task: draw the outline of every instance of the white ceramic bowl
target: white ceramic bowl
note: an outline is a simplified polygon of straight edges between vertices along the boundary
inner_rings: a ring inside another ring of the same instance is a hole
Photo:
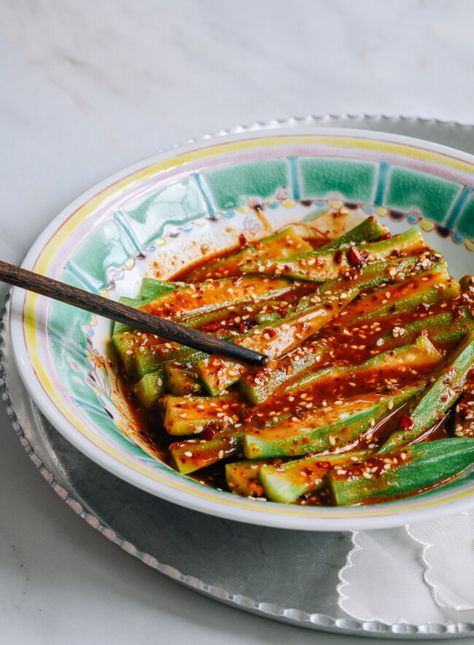
[[[22,266],[110,297],[134,296],[144,275],[158,270],[163,278],[202,255],[234,244],[242,230],[256,237],[290,222],[318,220],[318,226],[325,226],[326,214],[343,207],[345,226],[350,227],[364,215],[376,214],[395,232],[415,224],[421,227],[430,245],[444,252],[453,275],[457,277],[474,269],[474,201],[471,193],[474,182],[474,157],[443,146],[397,135],[356,130],[321,129],[295,123],[258,132],[244,132],[190,143],[134,165],[96,185],[60,213],[34,243]],[[332,508],[285,505],[246,499],[207,487],[182,475],[151,456],[137,433],[125,398],[121,395],[115,374],[104,358],[110,333],[110,323],[82,311],[14,289],[10,320],[13,349],[20,373],[39,409],[76,448],[117,476],[157,496],[192,509],[240,521],[283,528],[313,530],[349,530],[395,526],[474,506],[474,478],[468,477],[422,495],[388,503],[365,506]],[[261,213],[252,207],[261,204]]]

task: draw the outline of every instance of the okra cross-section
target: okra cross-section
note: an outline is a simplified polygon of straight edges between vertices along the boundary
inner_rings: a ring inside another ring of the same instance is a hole
[[[151,410],[159,404],[160,398],[164,391],[163,373],[161,369],[156,371],[147,373],[133,386],[133,391],[144,407]]]
[[[163,365],[163,373],[166,387],[168,392],[176,396],[184,396],[190,394],[197,394],[201,388],[199,380],[194,370],[182,363],[175,361],[171,361]]]

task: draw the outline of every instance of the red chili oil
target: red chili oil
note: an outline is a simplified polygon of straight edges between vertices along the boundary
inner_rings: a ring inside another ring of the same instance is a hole
[[[299,351],[306,355],[325,344],[330,350],[326,357],[303,372],[297,373],[276,390],[269,399],[259,406],[245,406],[240,414],[242,422],[250,423],[255,428],[263,427],[271,418],[288,417],[303,418],[308,410],[353,396],[376,392],[383,396],[390,395],[426,376],[426,370],[376,370],[361,377],[356,373],[333,378],[330,382],[304,390],[298,396],[287,389],[305,374],[328,365],[346,366],[362,363],[387,349],[380,338],[394,336],[396,329],[404,330],[408,324],[438,313],[451,312],[455,321],[463,304],[460,299],[432,304],[422,304],[410,312],[397,312],[396,298],[408,288],[403,284],[386,287],[394,301],[393,310],[385,319],[347,324],[347,308],[330,324],[326,326],[315,340],[311,339],[298,349],[270,365],[269,370],[270,376],[275,368],[287,370],[290,375],[295,356]],[[310,282],[300,282],[298,287],[272,302],[264,301],[250,305],[235,305],[217,313],[195,328],[222,335],[246,333],[258,321],[258,317],[271,314],[284,317],[292,314],[301,298],[314,292],[318,286]],[[168,436],[164,429],[159,411],[144,411],[137,402],[135,406],[137,413],[136,420],[140,434],[149,441],[150,450],[166,463],[170,463],[169,446],[181,438]],[[238,246],[206,257],[186,267],[173,277],[174,281],[189,282],[210,278],[238,277],[239,273],[235,268],[222,275],[212,269],[214,264],[248,248],[249,242],[247,236],[241,236]],[[407,405],[390,412],[378,423],[342,449],[353,451],[381,445],[397,425],[409,430],[411,418],[405,414]],[[240,454],[230,454],[228,458],[189,475],[193,479],[215,488],[226,490],[225,463],[244,458]],[[145,352],[152,346],[154,352],[167,352],[170,344],[150,334],[133,332],[137,345]],[[299,498],[297,503],[307,505],[334,505],[330,490],[325,488]],[[440,439],[453,434],[449,421],[444,418],[423,434],[417,441]],[[357,247],[352,246],[349,259],[355,273],[366,262]],[[221,433],[221,426],[210,423],[199,438],[209,440]],[[328,242],[324,236],[319,239],[308,240],[314,249]],[[258,369],[248,369],[249,379],[262,376]],[[438,348],[443,351],[452,345],[439,343]],[[206,459],[212,461],[213,454],[208,454]],[[270,323],[268,333],[274,333]],[[417,286],[417,279],[413,279],[413,286]],[[171,307],[169,315],[174,315]]]

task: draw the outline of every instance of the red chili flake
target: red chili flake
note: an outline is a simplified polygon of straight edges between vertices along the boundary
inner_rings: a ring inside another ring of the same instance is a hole
[[[409,430],[413,428],[414,424],[414,422],[412,418],[406,415],[403,415],[400,420],[401,427],[405,430]]]
[[[310,439],[307,437],[303,437],[302,442],[305,444],[309,443]]]
[[[456,322],[462,318],[464,310],[462,300],[458,298],[454,300],[453,301],[451,305],[451,309],[453,316],[453,322]]]
[[[421,303],[417,305],[416,310],[417,312],[421,313],[425,313],[429,312],[430,308],[430,305],[426,303]]]
[[[271,338],[275,337],[277,335],[277,331],[275,329],[271,328],[265,328],[263,331],[264,334],[268,334],[270,337]]]
[[[209,324],[204,326],[204,329],[207,331],[215,331],[219,329],[220,329],[221,326],[220,321],[219,322],[213,323],[209,323]]]
[[[301,418],[303,417],[305,413],[305,409],[300,406],[295,406],[293,412],[296,417]]]
[[[334,466],[333,465],[331,462],[325,461],[319,461],[321,462],[317,462],[317,467],[324,469],[330,469]],[[307,469],[309,470],[308,474],[312,474],[312,470],[311,469]]]
[[[351,246],[347,253],[347,257],[349,262],[352,266],[358,267],[362,265],[364,260],[362,255],[358,248],[354,246]]]
[[[339,250],[336,251],[334,258],[334,262],[337,264],[341,264],[343,257],[343,251],[339,249]]]
[[[213,439],[218,432],[219,430],[217,426],[217,424],[211,423],[207,425],[207,426],[203,431],[201,436],[205,439],[209,440]]]
[[[239,236],[239,244],[242,246],[247,246],[249,242],[249,241],[245,233],[241,233]]]

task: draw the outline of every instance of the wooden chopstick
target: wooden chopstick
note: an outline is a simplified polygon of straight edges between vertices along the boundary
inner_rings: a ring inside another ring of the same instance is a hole
[[[158,336],[207,353],[213,355],[218,355],[256,366],[263,366],[267,364],[268,357],[245,347],[222,340],[210,335],[155,316],[97,295],[0,260],[0,281],[31,291],[74,306],[106,318],[126,324],[133,328],[152,333]]]

